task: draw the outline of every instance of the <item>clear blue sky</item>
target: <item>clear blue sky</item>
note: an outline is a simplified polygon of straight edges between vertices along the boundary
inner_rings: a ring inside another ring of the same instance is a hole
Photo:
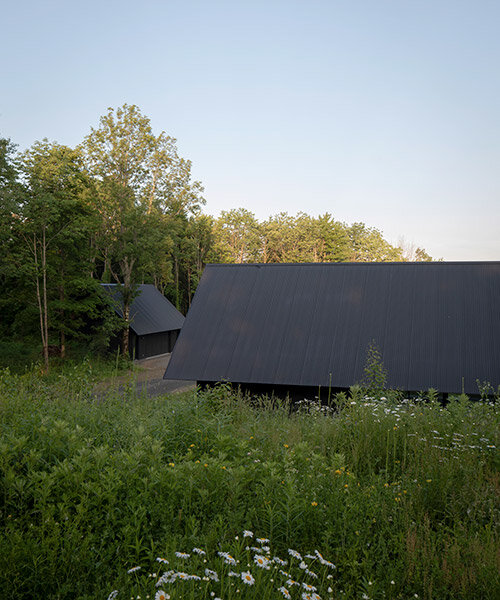
[[[215,215],[230,208],[245,207],[261,219],[281,211],[321,214],[329,211],[336,219],[350,223],[358,220],[380,229],[393,244],[402,236],[445,260],[500,260],[500,2],[496,0],[249,0],[115,1],[21,0],[3,4],[1,12],[2,58],[0,65],[0,136],[10,137],[22,150],[43,137],[71,146],[78,144],[110,106],[136,103],[151,120],[156,134],[163,130],[177,139],[180,155],[193,161],[193,175],[205,185],[206,212]]]

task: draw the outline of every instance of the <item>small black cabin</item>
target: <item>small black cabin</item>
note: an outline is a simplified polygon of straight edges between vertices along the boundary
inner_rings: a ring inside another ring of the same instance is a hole
[[[419,263],[347,263],[208,265],[203,274],[177,344],[165,374],[165,378],[195,380],[204,385],[225,380],[246,388],[267,391],[318,392],[318,387],[344,389],[363,380],[368,347],[374,340],[388,374],[387,387],[413,392],[435,388],[441,393],[479,393],[476,380],[487,381],[496,389],[500,382],[500,262],[423,262]]]
[[[131,358],[141,359],[170,352],[172,351],[184,322],[184,317],[153,285],[147,284],[138,285],[138,292],[131,305],[130,312],[130,341],[129,345]],[[119,316],[123,316],[120,289],[116,284],[102,284],[103,288],[110,294],[113,307]]]

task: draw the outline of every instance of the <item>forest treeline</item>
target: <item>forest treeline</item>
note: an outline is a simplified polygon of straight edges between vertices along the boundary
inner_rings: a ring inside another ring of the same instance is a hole
[[[360,223],[349,225],[335,220],[331,214],[313,217],[301,212],[295,216],[281,213],[261,222],[248,210],[241,208],[223,211],[217,219],[202,212],[204,201],[202,184],[192,179],[191,161],[179,157],[175,140],[164,132],[155,136],[149,119],[135,106],[126,104],[116,109],[110,108],[77,148],[72,148],[46,140],[36,142],[25,152],[19,153],[11,140],[0,138],[0,306],[1,316],[0,334],[2,340],[39,340],[46,369],[52,349],[64,357],[68,344],[84,344],[90,351],[103,348],[117,329],[122,328],[122,350],[128,351],[128,329],[117,321],[101,292],[100,283],[118,283],[121,287],[124,314],[127,319],[137,284],[152,283],[183,312],[187,311],[204,267],[209,262],[313,262],[432,260],[422,248],[392,246],[386,241],[380,231]]]

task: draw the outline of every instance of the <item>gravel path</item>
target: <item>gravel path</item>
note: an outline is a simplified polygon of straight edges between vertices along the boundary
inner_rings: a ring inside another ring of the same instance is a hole
[[[120,391],[127,387],[132,383],[136,386],[136,392],[139,394],[145,394],[150,397],[176,392],[188,391],[195,388],[196,384],[194,381],[176,380],[164,380],[163,377],[171,355],[170,353],[162,355],[134,361],[135,370],[124,375],[101,382],[96,390],[98,394],[108,391],[115,390]]]

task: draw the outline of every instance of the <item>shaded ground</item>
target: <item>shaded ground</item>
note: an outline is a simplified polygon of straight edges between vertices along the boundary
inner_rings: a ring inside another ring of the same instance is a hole
[[[134,361],[134,369],[122,375],[104,380],[97,386],[96,391],[98,394],[108,391],[115,390],[119,392],[132,385],[136,387],[137,394],[146,394],[150,397],[176,392],[186,391],[195,388],[196,383],[193,381],[175,380],[163,380],[164,373],[170,359],[171,353]]]

